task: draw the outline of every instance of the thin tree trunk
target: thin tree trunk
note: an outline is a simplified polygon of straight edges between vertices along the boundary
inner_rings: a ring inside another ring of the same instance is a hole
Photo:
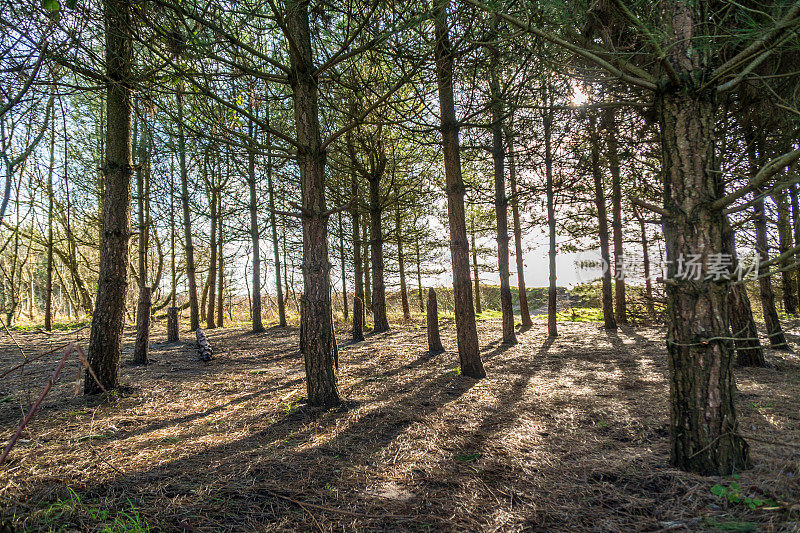
[[[131,130],[132,100],[130,86],[133,59],[131,34],[132,24],[129,0],[104,0],[104,12],[106,35],[106,74],[110,82],[107,89],[106,159],[103,168],[105,175],[105,196],[103,204],[103,235],[95,312],[93,316],[87,355],[90,367],[99,382],[87,370],[84,383],[84,392],[89,395],[101,392],[101,386],[108,390],[116,389],[119,382],[119,370],[125,311],[125,297],[128,281],[132,166],[131,153]]]
[[[345,323],[349,318],[349,312],[346,277],[346,264],[344,246],[344,229],[342,221],[342,213],[341,210],[338,214],[339,236],[339,246],[341,269],[343,316]]]
[[[506,345],[516,344],[515,323],[512,296],[510,286],[509,259],[508,214],[508,204],[505,187],[505,157],[503,133],[503,107],[499,76],[499,53],[495,47],[491,49],[491,79],[492,149],[495,193],[494,202],[496,215],[498,261],[498,268],[500,281],[500,294],[502,318],[502,343]]]
[[[609,167],[612,178],[612,231],[614,247],[614,282],[615,304],[615,319],[618,324],[628,324],[627,316],[625,291],[624,250],[623,234],[621,178],[616,129],[615,112],[614,108],[606,108],[603,115],[607,141],[606,148]]]
[[[429,288],[428,295],[428,305],[426,326],[427,324],[428,354],[433,355],[444,352],[440,337],[437,298],[433,288]]]
[[[277,302],[279,317],[279,326],[284,329],[287,325],[286,312],[286,303],[282,288],[281,277],[281,263],[280,250],[278,245],[277,218],[275,212],[275,198],[271,172],[272,168],[271,161],[271,155],[268,158],[268,190],[270,210],[270,222],[271,226],[273,255],[275,266],[275,278],[277,297]],[[286,251],[285,232],[284,234],[284,258],[283,265],[286,270],[286,262],[285,255]],[[285,294],[288,298],[288,287]],[[284,279],[286,274],[284,270]]]
[[[548,300],[548,336],[553,337],[558,336],[556,317],[557,309],[556,305],[557,301],[556,240],[555,197],[553,178],[552,133],[553,112],[549,109],[543,118],[545,150],[546,191],[547,203],[547,211],[549,234],[549,277]]]
[[[600,243],[601,257],[603,263],[602,282],[602,306],[604,318],[604,328],[609,329],[617,329],[615,318],[613,304],[609,242],[609,237],[606,206],[605,192],[600,165],[600,149],[595,114],[589,113],[589,130],[591,146],[591,170],[593,177],[595,193],[595,201],[598,217],[598,235]]]
[[[149,228],[147,223],[146,206],[147,200],[145,182],[145,173],[149,164],[148,119],[148,113],[144,112],[143,117],[141,131],[138,141],[136,153],[137,159],[136,181],[137,191],[137,217],[139,234],[138,247],[139,295],[136,316],[136,339],[133,356],[133,363],[146,366],[149,362],[149,344],[151,304],[151,290],[147,282],[148,278],[148,269],[147,258],[149,242]]]
[[[401,216],[401,208],[399,200],[395,210],[396,224],[396,232],[400,286],[401,298],[401,303],[404,319],[407,321],[411,319],[409,302],[407,288],[405,270]]]
[[[333,322],[330,296],[328,238],[325,196],[325,152],[322,148],[318,111],[317,79],[313,63],[307,3],[297,0],[287,0],[284,20],[288,38],[292,44],[289,49],[296,130],[299,147],[297,161],[300,172],[303,210],[305,214],[302,219],[304,292],[301,315],[301,327],[304,337],[303,347],[307,384],[308,403],[313,406],[332,406],[340,403],[335,367],[339,364]]]
[[[53,311],[52,311],[54,256],[53,248],[54,246],[54,235],[53,230],[55,222],[53,216],[54,203],[53,178],[55,163],[55,113],[52,119],[50,144],[49,148],[50,152],[50,159],[48,169],[47,184],[48,212],[47,216],[48,223],[46,256],[47,264],[45,298],[45,310],[44,327],[46,331],[51,331],[52,327]]]
[[[425,312],[425,308],[423,300],[423,291],[421,271],[421,260],[419,242],[419,236],[415,241],[416,267],[416,271],[418,287],[418,296],[420,311],[424,313]]]
[[[256,163],[255,142],[256,130],[252,118],[248,123],[248,176],[247,181],[249,193],[250,234],[252,247],[252,260],[253,264],[252,279],[252,297],[251,304],[252,330],[255,334],[265,331],[262,318],[261,283],[260,231],[258,217],[258,198],[255,167]],[[253,95],[251,91],[249,109],[253,113]],[[276,263],[279,279],[279,263]],[[280,296],[280,283],[278,283],[278,291]]]
[[[466,229],[464,202],[464,186],[462,177],[458,131],[459,127],[455,111],[453,83],[454,54],[449,41],[447,15],[448,0],[435,0],[432,12],[434,20],[435,45],[434,50],[438,88],[447,198],[455,311],[456,334],[462,375],[474,378],[482,378],[486,375],[481,359],[471,289],[469,266],[469,252]]]
[[[378,333],[390,330],[387,316],[384,271],[382,220],[382,209],[380,195],[380,174],[371,176],[369,180],[370,216],[370,250],[371,260],[372,300],[371,305],[373,317],[373,332]]]
[[[200,309],[198,305],[198,296],[196,274],[189,202],[188,175],[183,117],[183,90],[180,86],[177,94],[178,120],[178,141],[179,161],[181,180],[181,195],[184,231],[184,246],[186,258],[186,269],[189,297],[190,319],[190,329],[196,331],[200,326]]]
[[[784,254],[791,248],[793,239],[789,217],[789,208],[785,190],[774,191],[772,196],[777,206],[778,218],[777,224],[779,235],[779,253]],[[797,315],[797,295],[795,291],[795,284],[791,264],[796,259],[792,258],[786,258],[779,263],[778,267],[780,268],[782,291],[784,310],[788,315]]]
[[[216,289],[217,273],[217,254],[218,250],[217,235],[218,216],[217,209],[218,204],[217,197],[218,193],[214,185],[214,177],[212,176],[210,186],[210,196],[209,200],[210,208],[210,219],[211,225],[209,249],[210,249],[210,257],[207,286],[209,287],[207,298],[206,325],[207,329],[212,329],[216,328],[215,317]]]
[[[479,275],[479,269],[477,253],[475,222],[473,217],[470,221],[471,248],[474,283],[475,303],[475,312],[479,314],[482,313],[480,280]]]
[[[358,183],[355,174],[351,178],[351,194],[353,201],[353,207],[351,212],[352,218],[352,239],[353,249],[354,283],[353,318],[352,337],[353,342],[359,342],[364,340],[365,305],[364,304],[364,285],[361,256],[361,228],[360,215],[358,203]]]
[[[217,292],[216,324],[218,328],[224,326],[224,277],[225,273],[224,264],[224,220],[222,200],[222,191],[218,190],[217,194],[218,204],[218,249],[217,258],[218,262],[217,273],[218,277],[217,284]]]
[[[367,224],[363,224],[363,236],[362,241],[364,245],[363,258],[364,267],[363,268],[364,279],[365,307],[365,312],[372,312],[372,292],[371,285],[370,262],[370,250]]]
[[[789,188],[789,193],[791,201],[791,217],[792,233],[794,241],[794,246],[800,246],[800,200],[798,197],[798,191],[797,184],[792,184]],[[800,309],[800,267],[797,267],[792,270],[795,286],[795,293],[798,298],[798,309]]]
[[[730,289],[728,300],[730,308],[730,328],[735,341],[737,355],[736,362],[739,366],[765,367],[766,363],[754,319],[749,298],[744,283],[732,283]],[[727,255],[732,258],[733,263],[730,268],[735,272],[738,262],[735,241],[735,232],[726,219],[724,228],[723,243]]]
[[[507,135],[509,166],[509,178],[512,198],[511,199],[513,226],[513,230],[515,239],[515,253],[520,307],[521,323],[523,330],[532,327],[532,319],[531,319],[524,275],[524,260],[522,242],[522,237],[517,186],[516,169],[513,139],[513,134]]]
[[[652,282],[651,277],[651,268],[649,254],[649,249],[645,219],[637,209],[635,205],[633,210],[640,227],[641,242],[643,258],[643,266],[645,282],[645,305],[648,313],[651,318],[655,317],[654,299]]]

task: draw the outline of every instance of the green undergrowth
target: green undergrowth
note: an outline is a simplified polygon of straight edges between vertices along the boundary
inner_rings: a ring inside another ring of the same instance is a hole
[[[129,499],[127,508],[117,510],[107,508],[99,501],[83,498],[70,488],[66,497],[60,498],[45,507],[31,513],[32,525],[38,531],[73,531],[77,527],[87,528],[91,524],[91,530],[103,533],[148,533],[155,530],[140,515],[133,503]]]

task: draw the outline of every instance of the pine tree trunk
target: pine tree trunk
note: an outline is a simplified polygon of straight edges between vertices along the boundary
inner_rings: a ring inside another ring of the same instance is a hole
[[[639,223],[640,229],[645,285],[645,303],[648,314],[651,318],[655,318],[655,314],[653,289],[651,277],[651,267],[650,262],[648,240],[644,218],[634,205],[634,215],[637,219]]]
[[[606,206],[605,192],[600,164],[600,149],[595,114],[589,113],[589,130],[591,146],[591,170],[593,177],[595,193],[595,203],[598,215],[598,237],[600,244],[601,258],[603,263],[602,282],[602,306],[604,318],[604,328],[616,330],[617,326],[614,313],[611,274],[608,222]]]
[[[206,329],[212,329],[216,328],[215,317],[216,289],[217,273],[217,253],[218,249],[217,236],[217,226],[218,222],[217,205],[217,192],[212,180],[209,193],[210,215],[211,226],[209,247],[210,253],[210,258],[207,282],[208,292],[207,298]]]
[[[474,309],[472,299],[469,266],[469,252],[466,229],[464,202],[464,187],[461,168],[458,131],[459,127],[455,111],[453,84],[453,72],[454,54],[449,41],[446,9],[449,2],[445,0],[435,0],[433,10],[435,41],[435,59],[439,100],[449,224],[457,341],[462,375],[474,378],[483,378],[486,374],[481,360]]]
[[[149,364],[149,340],[151,316],[151,288],[143,284],[140,288],[138,303],[136,330],[136,336],[133,357],[133,363],[139,365],[145,365]]]
[[[252,330],[255,334],[265,331],[262,318],[261,283],[260,230],[258,216],[258,198],[255,168],[256,164],[255,141],[256,132],[254,123],[252,119],[248,121],[248,171],[247,180],[249,195],[250,235],[251,240],[253,269],[252,274],[252,301],[251,306]],[[253,113],[253,95],[251,94],[249,109]],[[280,292],[280,282],[277,288]],[[275,266],[279,269],[277,262]]]
[[[798,191],[797,184],[792,184],[789,188],[789,193],[791,201],[791,221],[793,240],[793,246],[800,246],[800,200],[798,197]],[[795,285],[794,291],[798,298],[798,309],[800,309],[800,267],[797,267],[791,270]]]
[[[106,158],[103,168],[105,176],[105,195],[103,205],[103,234],[97,293],[87,354],[89,364],[100,383],[96,382],[87,370],[84,385],[85,394],[101,393],[101,385],[107,390],[117,389],[119,381],[119,370],[125,311],[125,298],[128,282],[132,167],[131,152],[131,129],[132,101],[130,85],[133,59],[131,31],[132,25],[129,0],[104,0],[104,11],[106,38],[106,76],[110,80],[107,91],[107,105]]]
[[[222,191],[218,190],[217,194],[218,204],[218,248],[217,259],[218,263],[217,272],[218,277],[217,282],[217,296],[216,323],[217,327],[224,327],[224,277],[225,273],[224,264],[224,234],[223,236],[224,222],[222,200]]]
[[[557,307],[557,298],[556,245],[555,195],[553,179],[552,136],[552,111],[548,111],[543,120],[545,148],[546,193],[547,201],[547,211],[549,234],[549,277],[548,300],[548,336],[553,337],[558,336],[556,319]]]
[[[364,248],[363,253],[363,260],[364,290],[365,296],[364,300],[365,304],[365,314],[367,311],[372,312],[372,292],[371,285],[370,262],[370,251],[368,231],[366,222],[363,226],[363,236],[362,240]]]
[[[311,406],[332,406],[340,403],[336,372],[337,360],[337,348],[335,339],[330,296],[328,238],[325,196],[325,156],[320,133],[316,71],[313,64],[307,3],[297,0],[287,0],[285,15],[287,38],[292,44],[289,49],[296,130],[299,147],[297,158],[301,182],[303,215],[303,265],[304,289],[301,318],[301,328],[304,334],[303,351],[306,373],[308,401]]]
[[[475,231],[475,223],[473,218],[470,222],[470,226],[472,262],[474,282],[475,304],[475,312],[479,314],[482,313],[481,294],[479,272],[479,266],[477,256],[477,251]]]
[[[509,134],[507,138],[509,155],[509,177],[512,199],[511,198],[513,229],[515,240],[515,251],[521,319],[521,324],[523,329],[531,328],[532,324],[529,307],[524,276],[524,259],[522,243],[522,236],[517,186],[515,156],[514,152],[513,135]]]
[[[401,304],[404,320],[409,321],[411,318],[405,271],[402,229],[401,224],[401,207],[398,199],[398,204],[395,209],[396,223],[396,232],[398,259],[398,264],[400,284],[401,300]]]
[[[419,243],[419,236],[415,242],[416,266],[416,270],[418,289],[418,296],[420,311],[424,313],[425,309],[423,299],[423,291],[421,269],[421,259]]]
[[[429,288],[428,295],[427,318],[428,355],[434,355],[444,352],[440,337],[438,318],[438,307],[436,295],[433,288]]]
[[[271,174],[271,155],[268,159],[268,188],[270,211],[270,220],[272,235],[272,244],[275,267],[275,274],[279,320],[279,326],[284,329],[287,325],[286,314],[286,303],[285,298],[288,297],[288,288],[284,297],[281,280],[281,261],[278,243],[277,222],[277,218],[275,212],[274,189]],[[284,270],[286,267],[286,262],[284,256]],[[284,254],[286,249],[284,240]]]
[[[730,308],[730,328],[735,341],[737,355],[736,364],[740,366],[748,366],[765,367],[766,363],[758,334],[746,288],[743,283],[732,283],[728,299]],[[735,271],[738,264],[736,250],[734,229],[726,223],[723,237],[725,249],[725,253],[729,254],[733,261],[732,269]]]
[[[773,199],[777,206],[778,217],[779,247],[779,253],[782,254],[788,251],[792,246],[792,238],[791,226],[789,218],[789,208],[785,190],[780,190],[773,193]],[[797,295],[795,291],[795,282],[791,266],[794,258],[787,258],[779,262],[784,310],[789,315],[797,315]]]
[[[178,314],[178,307],[172,307],[168,308],[167,313],[167,342],[175,342],[179,341]]]
[[[724,253],[724,214],[710,209],[710,204],[719,195],[719,175],[713,171],[714,103],[706,94],[697,94],[690,88],[657,94],[656,109],[661,131],[665,206],[664,230],[668,265],[666,284],[668,324],[667,342],[670,377],[670,447],[672,465],[704,475],[726,475],[749,466],[748,445],[738,434],[735,406],[735,385],[732,366],[733,352],[728,321],[729,280],[715,280],[680,272],[681,262],[693,257],[707,258],[712,254]],[[694,66],[685,66],[698,60],[699,53],[691,48],[691,40],[679,39],[689,30],[685,26],[692,23],[688,8],[677,4],[670,13],[676,26],[675,64],[689,69],[680,79],[694,80]]]
[[[342,286],[343,320],[348,322],[349,316],[348,299],[346,277],[346,264],[344,246],[344,229],[342,221],[342,213],[341,210],[338,214],[339,236],[339,247],[341,268]]]
[[[149,362],[149,344],[151,309],[151,290],[148,284],[148,269],[147,258],[149,242],[149,228],[146,222],[146,206],[147,200],[145,188],[145,173],[149,160],[148,134],[147,123],[148,117],[146,112],[142,123],[142,129],[138,140],[136,153],[137,159],[136,181],[137,191],[137,217],[139,233],[138,252],[139,288],[139,295],[136,316],[136,338],[133,356],[133,363],[146,366]]]
[[[769,266],[761,266],[758,272],[759,279],[758,281],[763,315],[767,332],[771,347],[775,349],[788,349],[775,304],[775,298],[771,279]],[[759,199],[754,204],[754,222],[756,233],[756,246],[760,262],[769,261],[767,229],[767,223],[763,199]]]
[[[368,181],[369,185],[370,209],[370,247],[371,261],[373,332],[378,333],[390,330],[387,316],[384,271],[383,241],[382,226],[382,208],[380,198],[380,176],[373,175]]]
[[[500,281],[500,294],[502,318],[502,343],[506,345],[516,344],[515,323],[512,296],[510,286],[509,259],[508,214],[508,203],[505,187],[505,156],[503,134],[503,105],[500,91],[498,50],[492,46],[491,57],[491,79],[492,149],[495,193],[494,200],[496,215],[498,262],[498,269]]]
[[[604,112],[603,118],[607,141],[606,145],[609,168],[612,178],[612,231],[614,247],[614,267],[615,319],[618,324],[628,324],[627,318],[625,288],[624,253],[622,209],[621,175],[618,150],[615,112],[614,108],[607,108]]]
[[[184,244],[186,259],[186,269],[189,297],[190,319],[190,329],[195,332],[200,326],[200,308],[198,304],[198,296],[193,242],[189,201],[188,176],[188,170],[186,160],[186,151],[183,118],[183,90],[180,86],[177,93],[178,121],[178,141],[179,161],[181,180],[181,195],[184,229]]]
[[[47,263],[46,278],[44,327],[46,331],[52,331],[53,305],[52,307],[53,289],[54,253],[53,249],[54,245],[54,237],[53,228],[55,222],[53,216],[54,203],[53,178],[55,163],[55,116],[51,125],[51,133],[49,149],[50,151],[50,159],[48,168],[47,185],[48,211],[47,218],[48,222],[47,239],[46,259]]]
[[[353,254],[354,276],[354,290],[353,313],[352,342],[359,342],[364,340],[364,327],[365,317],[364,294],[364,285],[361,256],[362,255],[361,244],[361,225],[359,208],[358,203],[358,183],[354,174],[351,179],[351,194],[354,201],[352,211],[352,234]]]

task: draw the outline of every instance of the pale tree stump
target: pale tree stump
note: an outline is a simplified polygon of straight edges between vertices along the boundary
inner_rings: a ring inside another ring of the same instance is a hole
[[[427,309],[427,333],[429,349],[427,354],[432,355],[443,353],[445,351],[441,343],[440,336],[438,318],[438,310],[436,294],[433,288],[430,288],[428,292]]]
[[[149,361],[149,340],[151,316],[151,288],[146,286],[141,286],[137,310],[137,330],[133,358],[134,364],[148,365]]]
[[[179,341],[178,316],[178,307],[170,307],[167,311],[167,342],[175,342]]]

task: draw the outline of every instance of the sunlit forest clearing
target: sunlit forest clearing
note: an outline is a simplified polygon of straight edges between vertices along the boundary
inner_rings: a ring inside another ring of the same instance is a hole
[[[0,0],[0,531],[797,531],[800,526],[800,95],[800,2],[790,0],[751,3],[617,0],[560,2],[456,0],[399,3],[383,1]]]

